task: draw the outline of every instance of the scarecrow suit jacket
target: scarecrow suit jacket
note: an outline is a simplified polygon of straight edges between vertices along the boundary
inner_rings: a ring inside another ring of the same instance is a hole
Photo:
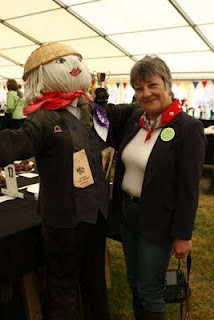
[[[138,229],[147,239],[156,240],[167,238],[176,238],[186,240],[191,239],[198,204],[199,188],[199,182],[205,154],[206,142],[202,123],[194,118],[182,112],[163,128],[162,131],[166,128],[172,128],[176,134],[170,141],[163,141],[160,134],[153,148],[147,163],[142,189],[140,201],[140,213],[138,219]],[[123,202],[124,194],[121,188],[125,168],[121,160],[121,154],[128,143],[140,129],[139,124],[139,119],[142,114],[142,110],[137,109],[132,115],[123,133],[121,132],[122,139],[118,153],[118,158],[114,182],[113,197],[113,206],[114,218],[120,222],[123,220]]]
[[[99,209],[107,221],[109,210],[109,181],[105,179],[101,164],[101,151],[108,146],[108,140],[106,143],[101,139],[93,128],[88,128],[81,123],[76,117],[66,110],[61,109],[57,110],[51,110],[41,109],[27,116],[25,123],[19,130],[4,130],[0,132],[0,166],[5,166],[15,160],[23,160],[35,156],[40,179],[40,189],[38,203],[38,212],[41,216],[42,220],[45,225],[57,228],[71,228],[78,225],[78,221],[82,221],[90,223],[96,223]],[[85,149],[94,181],[94,183],[85,188],[75,188],[73,182],[73,153]],[[124,117],[128,117],[130,109],[122,113]]]

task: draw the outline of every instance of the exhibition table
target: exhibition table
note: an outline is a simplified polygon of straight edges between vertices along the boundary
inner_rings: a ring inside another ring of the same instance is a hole
[[[25,303],[26,313],[28,320],[41,320],[42,318],[41,305],[38,293],[36,280],[34,272],[40,267],[44,265],[41,234],[41,222],[40,218],[36,213],[37,202],[34,198],[34,195],[25,189],[18,190],[24,193],[24,199],[18,199],[18,198],[0,203],[0,288],[1,290],[1,285],[14,280],[19,278],[22,288],[23,296]],[[19,188],[32,184],[38,183],[39,178],[24,178],[19,176],[17,180]],[[107,288],[111,288],[111,280],[109,266],[109,251],[107,248],[105,254],[106,259],[105,270]],[[0,192],[0,198],[3,196]]]
[[[207,141],[207,145],[205,159],[204,163],[207,164],[214,164],[214,134],[208,134],[206,135]],[[204,128],[208,128],[210,126],[214,126],[214,120],[206,120],[204,119],[200,120],[203,123],[204,127]]]
[[[42,318],[41,305],[37,289],[37,285],[34,271],[39,267],[44,264],[42,248],[41,233],[41,223],[40,218],[36,213],[36,200],[34,199],[34,195],[26,191],[26,189],[18,190],[24,193],[24,199],[20,199],[18,198],[0,203],[0,289],[2,291],[9,287],[15,279],[19,280],[25,307],[26,315],[28,320],[41,320]],[[21,187],[38,182],[38,177],[34,178],[30,178],[17,177],[18,187]],[[3,196],[1,193],[0,198]]]
[[[4,114],[5,113],[0,113],[0,131],[5,129],[8,128],[8,122]]]
[[[0,281],[3,280],[12,279],[19,277],[36,269],[42,262],[42,250],[40,228],[41,225],[40,218],[36,213],[36,203],[33,194],[29,194],[26,190],[19,191],[24,193],[24,199],[20,199],[18,198],[0,203]],[[18,187],[22,187],[24,185],[32,184],[38,182],[38,177],[29,179],[30,178],[24,178],[18,177]]]
[[[207,141],[207,146],[206,150],[205,159],[204,163],[207,164],[214,164],[214,134],[208,134],[210,135],[206,135]]]
[[[214,118],[213,120],[209,119],[205,120],[207,119],[201,119],[199,120],[203,123],[204,127],[205,128],[210,127],[208,126],[214,125]]]

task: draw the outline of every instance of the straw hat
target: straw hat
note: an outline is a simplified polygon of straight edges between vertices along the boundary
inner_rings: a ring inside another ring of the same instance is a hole
[[[50,62],[63,56],[74,55],[76,55],[82,58],[82,56],[72,48],[64,44],[58,43],[50,43],[42,46],[31,53],[26,62],[24,67],[24,71],[23,80],[26,81],[29,73],[34,70],[38,68],[40,65],[49,63]]]

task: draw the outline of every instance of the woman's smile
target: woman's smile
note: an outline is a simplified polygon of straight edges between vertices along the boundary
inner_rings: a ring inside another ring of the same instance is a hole
[[[155,119],[171,104],[172,100],[170,94],[170,89],[166,87],[165,83],[161,77],[157,76],[152,76],[146,81],[140,81],[134,85],[136,99],[137,99],[141,106],[146,112],[148,116]]]

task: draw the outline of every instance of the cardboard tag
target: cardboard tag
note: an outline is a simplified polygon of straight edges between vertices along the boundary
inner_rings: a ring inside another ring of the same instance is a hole
[[[115,151],[116,150],[112,147],[109,147],[105,148],[105,149],[101,151],[102,163],[102,167],[103,171],[105,174],[105,179],[107,179],[109,175],[110,170],[112,163]]]
[[[8,196],[14,198],[18,198],[16,197],[23,199],[24,199],[24,194],[20,192],[16,191],[18,192],[11,190],[7,190],[9,189],[2,188],[1,191],[2,193]]]
[[[15,197],[24,198],[24,195],[18,191],[18,187],[17,183],[16,174],[15,168],[13,164],[10,164],[4,168],[5,173],[6,185],[7,189],[2,189],[2,193],[7,195],[10,196]]]
[[[73,180],[74,186],[80,188],[84,188],[94,183],[94,182],[90,167],[89,166],[88,159],[86,153],[84,149],[74,153],[73,156]]]

